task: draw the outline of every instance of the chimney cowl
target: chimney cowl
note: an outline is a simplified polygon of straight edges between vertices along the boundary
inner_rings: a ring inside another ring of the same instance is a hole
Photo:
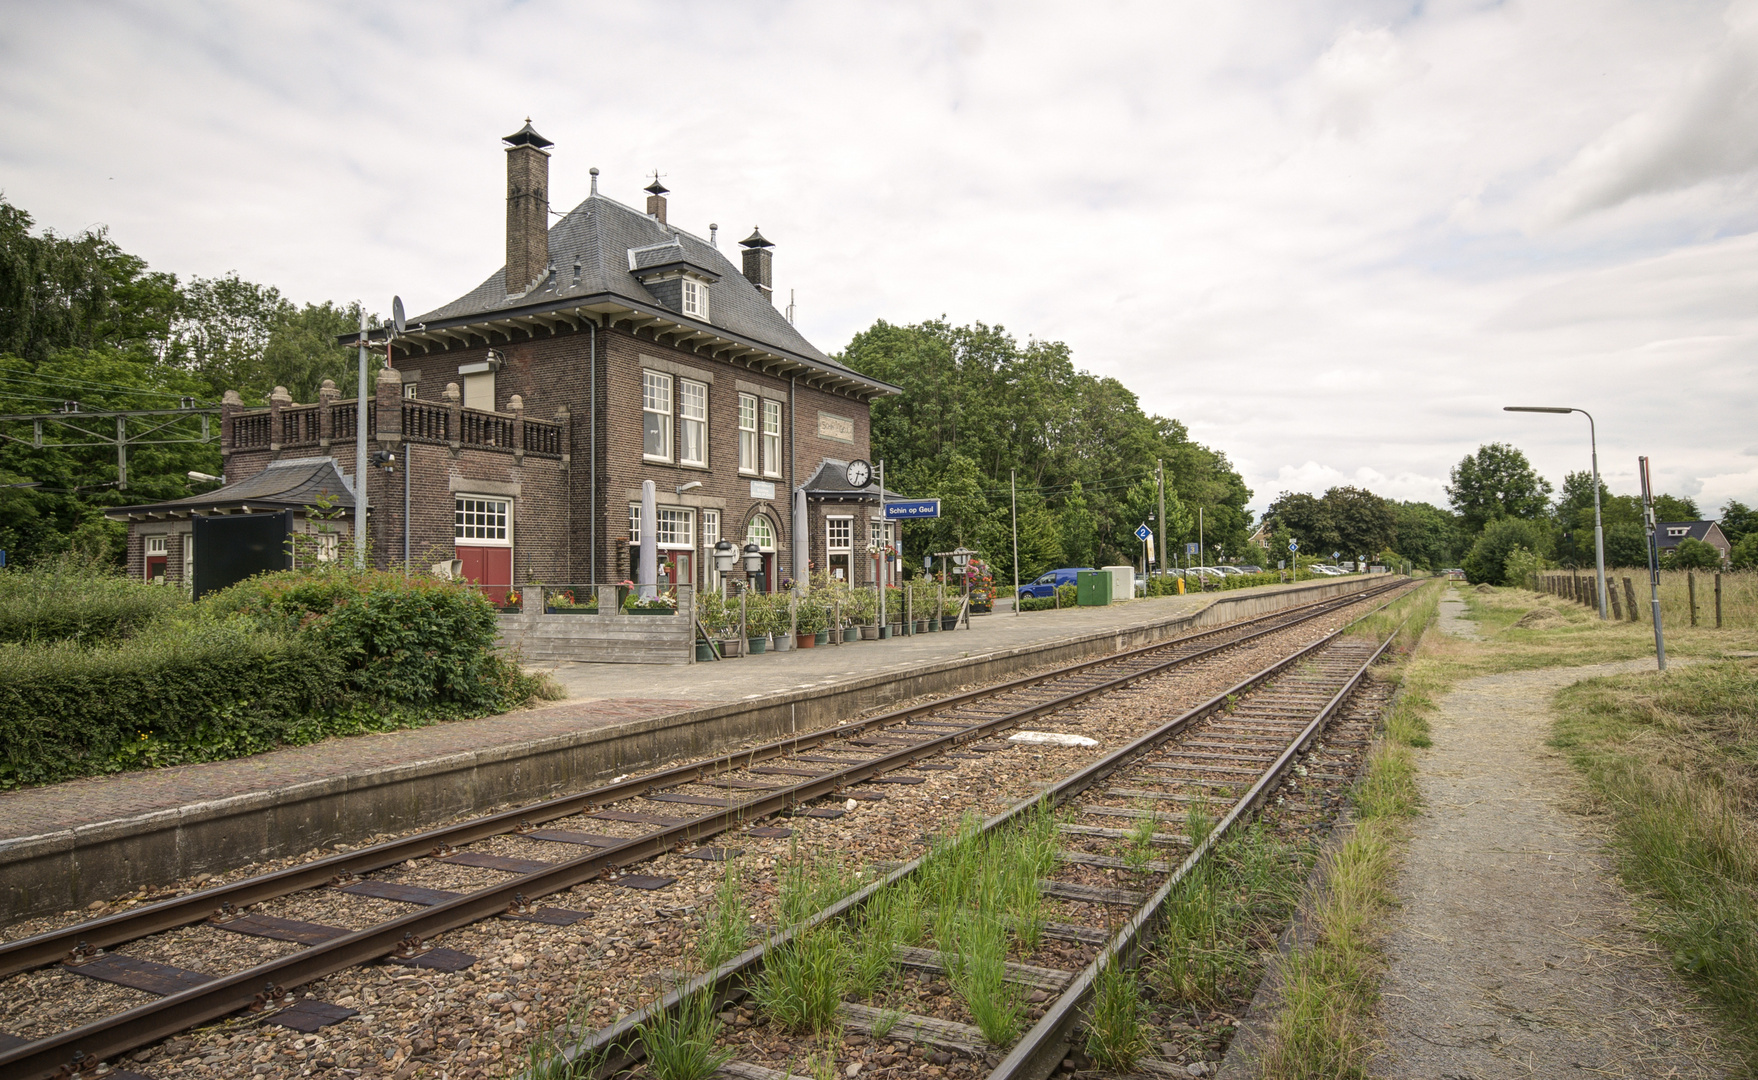
[[[646,211],[648,215],[654,218],[662,225],[667,224],[667,206],[665,196],[669,191],[660,180],[661,175],[657,169],[653,173],[653,182],[644,188],[648,195],[646,206]]]
[[[759,229],[754,226],[752,235],[739,243],[745,248],[742,257],[743,275],[762,295],[773,303],[772,252],[773,244],[762,236]]]
[[[502,141],[510,146],[531,146],[541,150],[547,148],[555,144],[542,136],[532,127],[531,120],[527,117],[524,126],[518,131],[508,136],[504,137]]]

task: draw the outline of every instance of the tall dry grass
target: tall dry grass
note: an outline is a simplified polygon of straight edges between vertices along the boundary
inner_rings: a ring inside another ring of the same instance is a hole
[[[1698,627],[1716,626],[1715,571],[1660,571],[1660,596],[1663,628],[1669,629],[1691,626],[1690,578],[1695,578]],[[1722,626],[1734,628],[1758,628],[1758,570],[1720,571]],[[1634,591],[1637,603],[1636,622],[1650,619],[1650,592],[1647,568],[1607,568],[1608,587],[1616,587],[1625,620],[1629,620],[1627,580]],[[1592,569],[1572,571],[1591,581],[1594,575]],[[1572,572],[1551,570],[1544,573],[1552,575]]]

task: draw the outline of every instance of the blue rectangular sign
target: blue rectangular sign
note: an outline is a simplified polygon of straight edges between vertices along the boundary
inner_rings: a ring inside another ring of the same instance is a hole
[[[940,517],[940,499],[927,499],[892,502],[884,504],[884,518],[889,519],[931,519]]]

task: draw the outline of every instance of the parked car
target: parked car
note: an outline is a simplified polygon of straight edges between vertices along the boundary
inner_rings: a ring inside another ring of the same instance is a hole
[[[1198,567],[1189,567],[1184,570],[1184,574],[1188,578],[1194,577],[1199,578],[1205,577],[1219,579],[1228,576],[1216,567],[1200,566]]]
[[[1075,584],[1077,573],[1094,569],[1089,567],[1055,569],[1047,572],[1029,584],[1021,585],[1018,590],[1018,597],[1051,598],[1058,586]]]
[[[1242,576],[1245,572],[1236,566],[1222,564],[1214,568],[1229,576]]]
[[[1262,568],[1255,565],[1243,565],[1238,568],[1243,574],[1257,574],[1263,572]]]

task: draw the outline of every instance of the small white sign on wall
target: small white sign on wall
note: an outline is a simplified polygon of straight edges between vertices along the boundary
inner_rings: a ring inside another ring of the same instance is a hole
[[[855,427],[853,418],[822,412],[818,413],[818,430],[820,437],[852,443],[855,437]]]
[[[750,484],[750,498],[755,499],[774,499],[776,494],[776,487],[774,482],[753,480]]]

